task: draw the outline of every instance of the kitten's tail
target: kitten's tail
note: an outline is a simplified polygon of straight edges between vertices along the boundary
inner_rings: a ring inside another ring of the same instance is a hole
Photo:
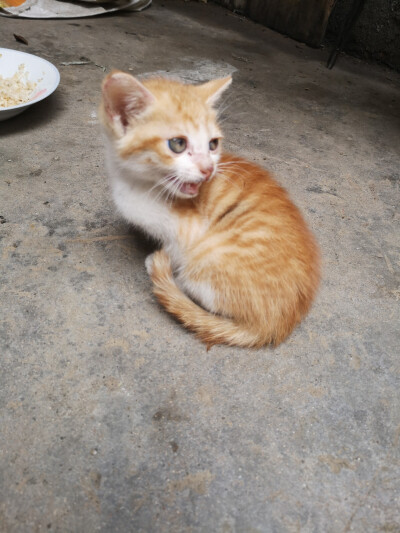
[[[206,344],[208,349],[216,344],[225,344],[244,347],[260,347],[267,343],[274,342],[272,338],[257,334],[236,323],[231,319],[215,315],[201,308],[180,290],[173,277],[169,256],[162,249],[154,254],[151,272],[151,278],[154,284],[153,291],[160,303],[186,327],[195,333],[198,338]]]

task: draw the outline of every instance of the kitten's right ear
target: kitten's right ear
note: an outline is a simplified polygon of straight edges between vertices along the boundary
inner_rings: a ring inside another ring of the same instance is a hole
[[[153,95],[139,81],[129,74],[119,71],[112,71],[104,80],[102,85],[103,105],[106,120],[117,135],[122,137],[126,131],[129,124],[142,114],[155,99]]]
[[[224,91],[229,87],[232,82],[232,76],[227,76],[229,77],[219,79],[215,79],[205,83],[196,87],[199,92],[210,106],[214,106]]]

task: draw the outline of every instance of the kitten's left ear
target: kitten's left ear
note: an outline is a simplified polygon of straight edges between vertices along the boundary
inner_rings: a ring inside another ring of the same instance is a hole
[[[232,81],[232,76],[227,76],[229,77],[213,80],[212,80],[197,87],[203,97],[209,105],[213,106],[218,100],[222,94],[230,85]]]
[[[129,74],[119,71],[112,71],[104,80],[102,85],[103,105],[106,120],[117,135],[120,136],[124,135],[130,123],[145,111],[154,102],[155,98],[146,87],[135,78]]]

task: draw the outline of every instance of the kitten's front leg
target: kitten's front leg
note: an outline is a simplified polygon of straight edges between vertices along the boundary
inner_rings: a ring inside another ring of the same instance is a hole
[[[169,273],[174,284],[178,285],[179,289],[188,296],[196,301],[205,309],[212,313],[217,313],[216,303],[217,299],[215,290],[208,281],[192,279],[187,275],[182,267],[178,267],[178,273],[176,278],[174,278],[171,268],[171,258],[170,253],[171,249],[167,252],[165,246],[162,249],[147,256],[145,262],[145,267],[151,279],[154,272],[153,263],[157,254],[157,266],[156,270],[160,273],[160,256],[162,259],[161,263],[165,266],[166,261],[168,265],[168,269],[164,272],[165,274]]]
[[[152,269],[153,265],[154,256],[155,252],[153,252],[146,257],[145,262],[145,267],[149,276],[151,277],[152,276],[153,268]]]
[[[174,244],[169,243],[164,245],[161,250],[165,252],[168,256],[172,264],[173,271],[181,269],[182,261],[182,253],[178,247]],[[154,255],[158,252],[156,251],[147,256],[145,260],[145,267],[150,277],[152,276],[153,270],[153,265]]]

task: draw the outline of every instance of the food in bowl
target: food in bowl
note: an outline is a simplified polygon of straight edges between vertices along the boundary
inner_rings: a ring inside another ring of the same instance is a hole
[[[25,69],[24,64],[20,64],[13,76],[6,78],[0,75],[0,108],[5,108],[29,102],[31,100],[34,91],[38,84],[29,80],[28,73]]]

